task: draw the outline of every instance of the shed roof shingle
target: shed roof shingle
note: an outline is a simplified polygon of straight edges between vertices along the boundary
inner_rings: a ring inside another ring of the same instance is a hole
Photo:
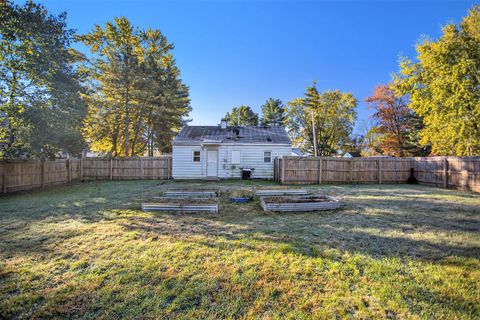
[[[173,142],[174,145],[180,145],[199,144],[214,141],[220,143],[254,143],[277,144],[291,144],[291,141],[287,133],[283,127],[258,127],[250,126],[238,127],[239,131],[238,137],[233,130],[234,127],[228,127],[224,130],[219,126],[185,126],[175,138]]]

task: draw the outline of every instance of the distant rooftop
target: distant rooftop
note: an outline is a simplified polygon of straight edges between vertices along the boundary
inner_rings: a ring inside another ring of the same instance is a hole
[[[267,127],[248,126],[238,127],[228,127],[223,129],[219,126],[185,126],[176,137],[173,142],[174,145],[186,145],[208,143],[254,143],[277,144],[291,144],[291,141],[285,129],[279,126]],[[235,129],[238,129],[238,135]]]
[[[305,154],[298,148],[294,148],[296,147],[292,148],[292,154],[294,154],[298,156],[305,156]]]

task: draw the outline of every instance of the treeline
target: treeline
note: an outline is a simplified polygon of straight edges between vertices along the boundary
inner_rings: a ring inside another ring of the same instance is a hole
[[[388,155],[401,157],[408,156],[447,155],[465,156],[480,155],[480,5],[475,5],[459,25],[449,24],[443,27],[441,37],[437,40],[427,39],[422,41],[416,46],[417,56],[414,61],[405,57],[401,59],[398,72],[394,74],[390,83],[376,86],[371,96],[365,99],[366,104],[374,111],[372,118],[359,124],[360,133],[352,134],[356,118],[356,109],[358,102],[352,94],[335,91],[319,92],[315,84],[306,88],[305,95],[284,105],[280,100],[271,98],[262,107],[261,118],[247,106],[235,107],[224,117],[232,123],[238,123],[240,118],[240,125],[257,125],[260,119],[262,124],[278,124],[285,125],[294,143],[308,154],[331,155],[352,152],[366,156]]]
[[[153,155],[155,151],[169,153],[173,136],[182,126],[190,111],[189,89],[182,81],[172,53],[174,47],[159,30],[142,30],[134,26],[123,16],[103,26],[96,25],[90,33],[80,36],[66,26],[66,13],[51,15],[43,5],[30,2],[20,5],[7,1],[0,4],[0,158],[54,157],[60,153],[76,155],[87,148],[107,155],[120,156]],[[91,50],[88,56],[72,48],[72,42],[81,42]]]
[[[282,126],[286,127],[294,145],[298,146],[307,153],[315,154],[314,146],[316,145],[318,155],[327,156],[336,153],[341,147],[350,145],[350,138],[357,116],[356,109],[358,102],[352,93],[346,93],[339,90],[320,92],[314,81],[311,87],[307,87],[304,97],[297,98],[285,105],[280,99],[269,98],[261,107],[261,116],[254,112],[250,106],[244,105],[232,108],[224,117],[231,125],[268,126]]]
[[[0,158],[14,158],[32,155],[41,157],[54,154],[60,150],[71,153],[79,153],[84,147],[81,131],[83,120],[87,111],[86,103],[82,97],[86,92],[84,85],[86,78],[80,67],[83,59],[70,45],[75,33],[66,27],[66,14],[56,16],[49,14],[43,6],[28,2],[23,7],[7,1],[0,3]]]
[[[51,157],[62,154],[76,155],[87,149],[111,156],[125,156],[152,155],[157,152],[170,152],[173,137],[186,122],[190,111],[189,89],[182,80],[173,55],[174,47],[160,31],[135,27],[123,16],[101,26],[97,24],[89,34],[79,35],[67,27],[65,12],[54,16],[42,5],[30,1],[21,6],[11,1],[2,1],[0,7],[0,158]],[[365,156],[384,155],[399,156],[436,155],[480,155],[480,5],[475,5],[459,25],[449,24],[443,27],[441,36],[438,40],[427,39],[417,44],[417,59],[403,58],[390,83],[378,85],[364,102],[374,111],[372,119],[361,124],[362,133],[354,135],[358,101],[351,93],[337,90],[319,91],[315,82],[305,90],[304,95],[285,104],[279,99],[270,98],[261,107],[261,116],[245,105],[235,107],[224,116],[232,125],[278,125],[286,127],[295,145],[310,154],[329,155],[345,152],[361,153]],[[89,47],[90,54],[81,53],[72,47],[76,41]]]
[[[416,45],[417,57],[415,61],[405,58],[401,59],[399,72],[393,76],[391,83],[377,86],[372,96],[366,100],[370,107],[375,110],[373,126],[366,129],[364,151],[365,155],[386,154],[396,156],[425,155],[450,155],[465,156],[480,155],[480,5],[475,5],[459,25],[449,24],[443,27],[441,37],[437,40],[427,39]]]

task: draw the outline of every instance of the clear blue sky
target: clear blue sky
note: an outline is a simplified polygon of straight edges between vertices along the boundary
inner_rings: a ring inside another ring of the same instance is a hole
[[[414,44],[424,35],[435,38],[440,35],[442,25],[451,22],[458,23],[476,1],[405,1],[375,1],[371,2],[353,1],[328,2],[324,1],[294,2],[255,1],[227,2],[179,1],[173,2],[151,1],[52,1],[42,1],[53,12],[67,11],[69,27],[77,29],[80,34],[90,31],[95,24],[103,24],[117,16],[125,16],[142,29],[149,27],[160,29],[175,46],[174,54],[181,71],[183,80],[190,88],[193,124],[217,124],[222,116],[235,105],[247,104],[260,113],[260,106],[269,97],[279,98],[285,102],[301,96],[308,85],[315,79],[320,90],[335,89],[352,92],[360,102],[358,109],[359,121],[369,118],[371,111],[367,110],[363,101],[370,93],[375,85],[388,82],[392,73],[398,71],[398,58],[403,55],[415,57]]]

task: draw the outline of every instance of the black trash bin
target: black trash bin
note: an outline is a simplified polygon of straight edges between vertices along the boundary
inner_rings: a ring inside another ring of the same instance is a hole
[[[250,180],[252,175],[252,171],[255,169],[243,168],[242,169],[242,180]]]

